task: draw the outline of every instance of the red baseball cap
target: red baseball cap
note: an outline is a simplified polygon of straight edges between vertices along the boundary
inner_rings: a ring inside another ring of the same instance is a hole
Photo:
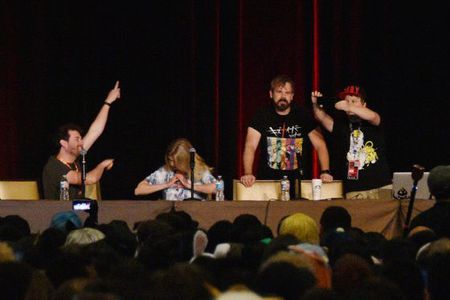
[[[364,102],[366,99],[366,94],[364,90],[365,89],[361,87],[356,85],[351,85],[349,86],[348,86],[342,91],[338,94],[339,99],[346,99],[344,98],[348,95],[360,97]]]

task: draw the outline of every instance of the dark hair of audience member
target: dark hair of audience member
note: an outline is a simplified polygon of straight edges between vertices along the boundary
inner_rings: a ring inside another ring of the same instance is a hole
[[[226,220],[221,220],[216,222],[209,228],[207,232],[208,242],[206,249],[206,252],[211,253],[213,253],[217,245],[223,243],[227,243],[231,241],[231,238],[232,224],[230,221]]]
[[[357,287],[366,279],[375,275],[370,265],[367,260],[357,255],[353,254],[343,254],[335,263],[333,267],[332,278],[332,285],[334,290],[344,299],[346,299],[353,289]]]
[[[25,251],[23,256],[23,260],[27,262],[35,268],[40,269],[46,269],[49,263],[53,260],[62,255],[62,251],[61,249],[65,242],[67,234],[60,230],[55,228],[50,227],[45,230],[37,237],[36,244],[30,248]]]
[[[186,261],[184,254],[184,238],[178,234],[173,234],[168,236],[162,237],[156,240],[146,240],[142,245],[137,255],[137,260],[148,268],[148,270],[153,271],[166,268],[172,265],[177,262]],[[191,250],[191,258],[192,256],[192,248]]]
[[[77,278],[89,278],[89,273],[87,269],[88,263],[87,259],[83,257],[78,253],[73,253],[63,252],[62,255],[56,258],[49,263],[46,270],[46,274],[56,289],[65,281],[70,279]]]
[[[92,271],[95,271],[95,277],[103,278],[108,277],[114,267],[114,266],[124,261],[127,257],[118,252],[118,251],[105,240],[101,240],[96,242],[89,244],[80,248],[79,254],[86,259],[88,264],[93,267]]]
[[[299,243],[299,241],[295,236],[288,234],[286,235],[279,235],[276,237],[265,247],[264,252],[262,257],[262,261],[266,260],[271,256],[281,251],[287,251],[289,245],[295,245]]]
[[[144,243],[147,239],[152,240],[157,240],[162,237],[173,234],[175,232],[173,227],[168,223],[164,221],[160,220],[147,220],[149,221],[140,222],[137,227],[137,238],[139,243]]]
[[[15,300],[20,300],[24,299],[31,284],[32,280],[32,275],[33,271],[31,267],[24,263],[20,262],[16,262],[6,262],[0,263],[0,294],[2,299]]]
[[[180,299],[191,300],[206,300],[211,299],[211,295],[204,283],[204,278],[199,269],[195,266],[187,264],[177,264],[165,270],[160,270],[151,275],[150,284],[151,296],[147,299],[157,299],[176,300]]]
[[[416,246],[413,242],[407,239],[403,238],[393,238],[393,239],[385,241],[382,246],[381,251],[380,258],[385,262],[398,259],[400,257],[403,259],[412,260],[414,261],[416,256],[417,250]]]
[[[423,300],[425,296],[425,288],[424,279],[421,271],[418,265],[415,261],[398,258],[399,259],[387,261],[383,263],[381,269],[381,274],[387,279],[391,282],[395,284],[399,287],[406,299],[411,300]]]
[[[30,226],[27,220],[18,215],[8,215],[3,218],[3,224],[9,224],[13,226],[19,230],[21,232],[22,236],[27,236],[31,234],[31,231]]]
[[[241,214],[234,219],[232,226],[231,237],[231,241],[237,243],[242,243],[258,241],[262,239],[261,223],[257,217],[253,215],[249,214]]]
[[[55,292],[55,290],[52,284],[48,278],[45,273],[38,270],[33,270],[31,283],[28,289],[26,299],[29,300],[44,300],[51,299],[53,300],[53,296]]]
[[[379,259],[381,255],[381,250],[386,240],[385,236],[383,234],[376,232],[369,232],[365,233],[365,239],[367,242],[367,251],[369,255],[375,257]]]
[[[337,260],[341,257],[346,254],[353,254],[358,256],[366,260],[369,265],[373,263],[367,248],[367,241],[358,234],[352,236],[349,232],[329,232],[326,236],[326,242],[321,245],[326,247],[328,251],[328,256],[330,261],[330,265],[333,266]]]
[[[263,296],[279,296],[286,300],[296,300],[301,299],[302,295],[309,289],[313,288],[316,284],[316,279],[311,271],[306,268],[299,268],[288,262],[276,262],[270,264],[265,268],[256,276],[254,289],[259,294]]]
[[[344,229],[344,230],[348,230],[351,226],[352,219],[348,211],[344,207],[338,206],[328,206],[323,212],[320,218],[320,224],[321,228],[320,230],[321,234],[340,227]]]
[[[137,242],[136,237],[131,231],[125,221],[118,220],[114,220],[107,224],[103,224],[99,225],[97,229],[101,230],[105,235],[105,241],[114,248],[117,252],[126,257],[133,257],[135,253],[137,246]]]
[[[417,232],[409,236],[408,237],[408,241],[409,240],[414,244],[416,249],[416,253],[420,248],[426,244],[430,243],[437,240],[438,236],[431,230],[423,230],[418,232]]]
[[[428,285],[427,286],[429,295],[431,300],[441,300],[448,299],[450,292],[450,252],[448,249],[444,251],[429,254],[426,260],[426,269],[428,281]]]
[[[126,259],[113,266],[109,276],[100,280],[97,280],[87,285],[80,297],[80,299],[103,299],[115,299],[114,296],[118,299],[149,299],[150,292],[149,283],[151,273],[147,269],[145,266],[132,259]]]
[[[360,299],[369,300],[406,300],[400,289],[394,284],[382,278],[377,277],[373,277],[365,280],[359,285],[353,289],[349,296],[345,299],[352,300],[362,300]]]

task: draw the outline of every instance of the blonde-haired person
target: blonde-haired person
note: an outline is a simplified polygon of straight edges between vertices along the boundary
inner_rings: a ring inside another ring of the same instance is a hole
[[[192,144],[185,138],[181,138],[172,142],[168,148],[165,157],[165,164],[140,182],[134,191],[135,195],[147,195],[159,191],[163,191],[163,199],[176,201],[191,198],[191,183],[190,154],[189,150],[192,148]],[[205,194],[210,194],[215,192],[215,179],[211,173],[212,168],[207,165],[201,156],[195,153],[194,184],[194,198],[199,199],[205,199]]]

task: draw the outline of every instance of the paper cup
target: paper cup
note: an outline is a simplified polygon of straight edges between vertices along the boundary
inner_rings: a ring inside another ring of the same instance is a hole
[[[312,199],[315,200],[321,200],[321,196],[322,180],[320,179],[312,179]]]

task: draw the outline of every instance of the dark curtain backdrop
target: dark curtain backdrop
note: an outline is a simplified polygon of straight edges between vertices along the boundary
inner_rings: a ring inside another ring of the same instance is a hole
[[[296,82],[296,100],[308,110],[310,106],[308,94],[316,85],[330,98],[347,83],[358,82],[365,86],[369,96],[369,104],[383,115],[392,171],[408,171],[413,163],[420,163],[428,169],[438,164],[449,164],[449,143],[448,50],[446,46],[449,4],[417,5],[392,1],[258,1],[254,0],[162,1],[22,1],[2,0],[0,6],[0,140],[0,178],[40,178],[42,168],[50,154],[56,151],[52,144],[52,135],[58,126],[67,122],[75,122],[87,128],[96,115],[107,93],[117,79],[121,81],[122,99],[113,105],[106,129],[87,156],[89,168],[108,156],[116,159],[114,168],[101,179],[105,199],[131,199],[135,185],[163,163],[164,153],[169,142],[178,137],[186,137],[192,140],[197,150],[215,170],[226,178],[227,196],[231,197],[231,181],[242,173],[242,154],[247,123],[257,107],[269,101],[268,92],[271,78],[280,73],[289,74]]]

